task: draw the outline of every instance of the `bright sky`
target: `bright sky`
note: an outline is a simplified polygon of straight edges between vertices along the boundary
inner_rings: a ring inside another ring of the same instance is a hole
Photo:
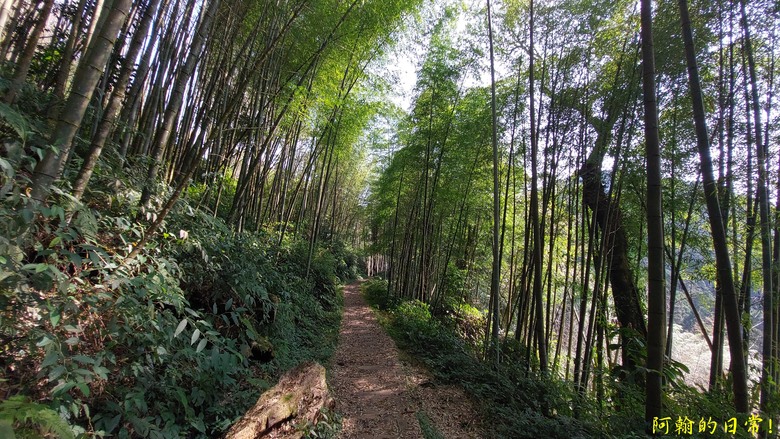
[[[419,67],[426,54],[428,41],[424,34],[429,32],[430,23],[419,23],[409,25],[403,32],[399,32],[397,44],[390,51],[387,56],[387,65],[380,68],[387,71],[387,75],[393,85],[393,92],[390,98],[394,103],[407,111],[410,111]],[[470,86],[486,85],[490,83],[489,62],[487,58],[488,48],[484,47],[486,56],[478,78],[466,77],[464,86]],[[474,15],[462,10],[458,17],[454,34],[456,39],[464,39],[469,38],[469,16],[473,20]],[[449,3],[460,3],[455,1],[442,1],[426,7],[436,11],[424,15],[437,17],[441,15],[441,11]],[[466,2],[465,8],[471,11],[484,7],[484,0],[471,0]],[[496,60],[497,79],[501,77],[503,72],[508,70]]]

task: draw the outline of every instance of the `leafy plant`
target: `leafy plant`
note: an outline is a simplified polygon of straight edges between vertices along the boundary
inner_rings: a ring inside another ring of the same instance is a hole
[[[342,418],[339,414],[324,407],[320,414],[320,418],[316,425],[308,428],[304,437],[308,439],[334,439],[338,437],[342,429]]]
[[[134,200],[130,183],[96,193],[102,199],[111,192],[111,209],[98,213],[67,198],[69,207],[54,202],[46,206],[32,204],[13,182],[14,195],[2,209],[2,259],[0,333],[4,347],[0,361],[10,373],[8,385],[22,395],[45,403],[51,412],[24,410],[43,419],[52,412],[76,432],[120,437],[211,437],[225,431],[283,371],[310,359],[325,361],[336,346],[342,301],[336,287],[336,259],[321,248],[313,264],[315,278],[306,278],[304,254],[290,249],[304,247],[296,241],[279,248],[267,234],[235,234],[225,223],[181,202],[156,239],[128,264],[121,257],[142,236],[142,227],[125,216]]]
[[[429,306],[417,301],[405,301],[388,313],[389,319],[380,319],[386,322],[389,333],[401,347],[420,361],[442,382],[461,385],[478,403],[494,437],[540,437],[561,438],[610,436],[596,418],[575,419],[571,403],[574,399],[581,408],[587,407],[591,402],[571,393],[570,388],[560,381],[533,373],[515,356],[506,355],[502,363],[497,367],[483,362],[474,350],[474,346],[460,337],[455,326],[441,321],[431,314]],[[594,414],[598,411],[586,408],[582,412]]]
[[[55,411],[44,405],[32,402],[26,397],[17,395],[0,402],[0,436],[7,439],[24,438],[38,438],[51,434],[62,439],[76,438],[68,423],[61,418]]]
[[[381,310],[386,310],[394,308],[398,305],[398,303],[388,290],[388,281],[381,279],[370,279],[362,285],[363,294],[369,304]]]

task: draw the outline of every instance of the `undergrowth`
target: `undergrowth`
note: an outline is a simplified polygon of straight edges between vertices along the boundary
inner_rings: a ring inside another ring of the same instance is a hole
[[[536,372],[524,362],[524,351],[512,342],[503,342],[501,363],[497,366],[481,359],[481,344],[478,340],[484,317],[469,305],[454,303],[445,305],[440,314],[433,315],[428,305],[418,301],[395,301],[387,295],[387,281],[371,280],[363,284],[364,295],[371,305],[381,310],[379,320],[400,347],[429,369],[439,382],[461,385],[481,409],[486,433],[496,438],[620,438],[645,437],[644,402],[640,389],[624,387],[604,371],[604,378],[612,396],[602,402],[574,391],[571,384],[563,380]],[[693,433],[699,433],[700,420],[717,421],[717,428],[712,432],[707,428],[706,437],[749,437],[746,428],[747,416],[736,416],[737,434],[723,432],[724,421],[735,416],[729,411],[728,392],[708,394],[686,387],[676,381],[671,384],[665,400],[665,409],[669,416],[669,434],[674,435],[678,417],[693,420]]]
[[[320,419],[318,423],[307,431],[305,438],[308,439],[337,439],[342,430],[342,417],[337,413],[325,408],[320,412]]]
[[[283,372],[307,360],[325,362],[335,349],[343,301],[337,285],[357,273],[356,258],[349,249],[338,244],[317,248],[307,277],[308,243],[288,237],[280,246],[275,232],[235,233],[225,222],[181,199],[161,230],[132,262],[123,258],[144,233],[146,221],[137,221],[138,179],[108,166],[98,167],[82,205],[58,187],[48,206],[33,202],[25,191],[35,160],[35,148],[28,142],[38,136],[38,123],[28,116],[3,107],[0,130],[5,150],[0,159],[0,348],[0,437],[39,437],[51,434],[61,437],[217,437],[236,421]]]
[[[594,436],[594,426],[573,418],[569,404],[567,390],[553,381],[528,372],[516,362],[507,360],[497,368],[486,365],[457,333],[452,325],[431,315],[428,305],[415,301],[403,303],[392,311],[388,331],[401,347],[423,363],[434,375],[441,382],[459,385],[478,402],[477,406],[482,407],[485,424],[490,426],[489,431],[494,437],[531,438],[573,438]]]
[[[465,332],[456,328],[462,317],[455,317],[452,312],[443,313],[446,317],[442,319],[433,316],[428,305],[418,301],[404,301],[389,310],[385,319],[380,319],[399,346],[428,368],[436,379],[444,383],[460,385],[477,402],[476,406],[482,408],[482,416],[488,433],[497,438],[511,437],[516,438],[565,438],[592,437],[594,426],[573,418],[567,399],[568,394],[565,388],[554,381],[529,373],[516,362],[508,361],[496,368],[485,364],[460,334]],[[367,300],[374,306],[383,303],[376,298],[382,296],[376,292],[387,287],[387,282],[372,280],[364,284]]]

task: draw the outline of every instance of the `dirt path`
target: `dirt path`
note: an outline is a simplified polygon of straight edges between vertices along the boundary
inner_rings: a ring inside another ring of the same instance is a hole
[[[344,288],[345,304],[338,346],[334,357],[330,380],[336,401],[336,411],[343,416],[342,438],[394,438],[413,439],[424,438],[418,418],[428,419],[444,438],[480,438],[474,409],[461,390],[452,386],[435,385],[425,372],[400,360],[398,351],[393,341],[379,325],[373,313],[361,296],[358,282]]]

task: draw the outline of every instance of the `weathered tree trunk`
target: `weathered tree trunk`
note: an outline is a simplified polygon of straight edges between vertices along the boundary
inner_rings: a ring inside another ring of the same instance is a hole
[[[600,164],[588,162],[578,172],[583,181],[583,201],[595,214],[595,220],[600,229],[602,234],[607,234],[604,240],[605,248],[605,256],[608,263],[608,269],[613,298],[615,305],[615,312],[621,327],[621,346],[623,366],[632,370],[636,364],[629,354],[629,344],[631,337],[627,336],[626,331],[635,331],[639,337],[646,340],[647,332],[643,313],[639,299],[639,291],[635,283],[628,256],[627,240],[625,230],[622,223],[622,214],[618,204],[607,195],[601,178],[602,174]]]
[[[316,425],[319,420],[323,409],[331,409],[334,402],[328,391],[325,368],[316,363],[308,363],[297,367],[283,375],[276,386],[263,393],[255,405],[227,432],[225,439],[255,439],[264,437],[272,432],[274,438],[298,439],[304,436],[305,432],[295,426],[303,424],[310,426]]]

